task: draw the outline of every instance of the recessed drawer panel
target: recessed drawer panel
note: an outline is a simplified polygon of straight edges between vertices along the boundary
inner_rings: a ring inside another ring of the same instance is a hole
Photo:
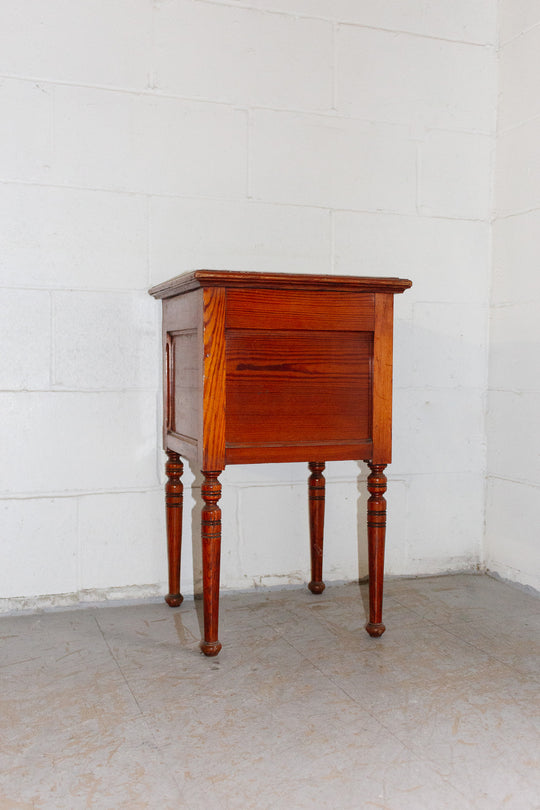
[[[371,332],[272,330],[243,329],[226,331],[226,444],[288,443],[300,443],[308,439],[313,442],[351,442],[368,441],[371,437],[371,370],[372,336]]]

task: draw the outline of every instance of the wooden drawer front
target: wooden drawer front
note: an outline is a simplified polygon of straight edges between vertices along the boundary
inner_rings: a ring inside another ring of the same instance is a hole
[[[226,328],[237,329],[305,330],[305,329],[346,331],[372,331],[374,327],[374,295],[370,293],[338,292],[330,291],[258,290],[243,290],[229,289],[227,293]]]
[[[320,443],[369,441],[371,437],[371,380],[372,332],[265,330],[244,329],[226,331],[226,445],[301,444],[307,440]]]

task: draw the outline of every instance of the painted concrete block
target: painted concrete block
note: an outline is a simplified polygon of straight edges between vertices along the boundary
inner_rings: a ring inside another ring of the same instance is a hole
[[[537,485],[529,485],[515,481],[491,477],[488,481],[487,490],[486,563],[489,570],[503,577],[540,590],[540,554],[538,546],[538,527],[540,523],[540,502]],[[520,515],[519,530],[519,554],[516,554],[516,515]]]
[[[414,533],[414,521],[408,513],[408,491],[409,483],[407,479],[395,476],[392,464],[385,470],[388,480],[387,491],[385,496],[387,503],[387,526],[385,548],[385,576],[398,576],[410,573],[410,565],[408,561],[409,542],[408,537],[409,532]],[[365,530],[366,543],[364,553],[365,559],[363,576],[368,575],[367,562],[367,526]],[[359,520],[363,521],[362,513],[366,503],[364,498],[360,505],[359,512]]]
[[[372,120],[409,124],[416,127],[471,130],[489,133],[494,129],[495,85],[495,55],[493,50],[476,46],[408,35],[353,26],[340,26],[337,40],[337,112]]]
[[[489,219],[491,203],[490,184],[493,153],[493,140],[489,136],[462,132],[431,131],[426,137],[425,141],[419,144],[419,185],[418,196],[420,212],[425,215],[485,220]]]
[[[457,0],[452,6],[452,13],[448,13],[448,4],[443,0],[431,0],[427,4],[421,0],[416,0],[411,5],[402,3],[398,0],[393,0],[390,5],[393,13],[397,12],[408,15],[410,10],[416,27],[416,31],[425,35],[481,44],[497,45],[497,5],[490,0],[476,0],[472,2],[468,0]],[[370,4],[368,0],[362,0],[365,5],[377,8],[379,5],[384,11],[386,4]],[[354,0],[347,1],[354,4]]]
[[[427,380],[424,389],[394,389],[393,447],[392,472],[399,477],[408,474],[421,474],[424,470],[435,474],[458,473],[477,473],[485,468],[484,401],[484,389],[430,389]]]
[[[0,444],[3,449],[3,463],[0,473],[0,493],[31,494],[75,493],[153,487],[157,484],[156,455],[156,437],[158,433],[156,411],[157,395],[153,392],[140,391],[117,393],[80,393],[74,392],[0,393]]]
[[[540,153],[538,149],[540,134],[540,116],[508,131],[500,133],[497,144],[497,162],[495,174],[495,208],[501,214],[510,214],[527,211],[540,207]]]
[[[81,186],[85,188],[138,191],[145,190],[146,162],[143,158],[144,148],[151,146],[144,137],[145,109],[145,98],[136,95],[91,88],[56,86],[55,91],[55,161],[53,174],[56,184]]]
[[[540,209],[497,220],[493,223],[493,264],[491,297],[493,305],[532,302],[540,303],[540,275],[538,271],[538,258],[540,247]]]
[[[46,291],[8,289],[0,290],[0,344],[2,348],[0,355],[0,389],[7,390],[48,388],[50,384],[51,358],[51,309],[50,294]]]
[[[416,175],[415,143],[410,139],[407,127],[320,116],[256,111],[252,138],[253,168],[252,173],[253,195],[256,200],[350,209],[399,211],[412,213],[415,209]]]
[[[358,579],[367,575],[367,502],[368,494],[365,481],[366,469],[364,464],[355,466],[357,474],[349,480],[334,481],[326,480],[325,527],[323,546],[323,580],[328,582],[343,580],[349,581]],[[305,550],[309,556],[309,544]]]
[[[246,186],[246,148],[247,128],[245,112],[218,105],[84,88],[57,87],[55,91],[56,152],[55,177],[59,183],[94,188],[142,192],[192,195],[236,197],[245,195]]]
[[[263,487],[244,487],[239,492],[239,512],[242,516],[239,532],[240,536],[239,551],[240,570],[247,586],[299,583],[306,581],[309,570],[309,547],[307,543],[308,520],[305,505],[305,488],[299,485]],[[265,520],[261,520],[262,515],[268,516]]]
[[[0,74],[14,75],[84,84],[123,87],[142,90],[147,86],[151,60],[152,5],[144,0],[117,0],[113,3],[102,0],[79,0],[75,3],[66,3],[61,0],[50,0],[45,4],[37,0],[30,0],[22,4],[12,0],[2,4],[2,24],[0,28]]]
[[[193,196],[221,197],[229,199],[245,197],[247,180],[247,111],[218,104],[205,104],[173,99],[150,98],[145,101],[145,146],[143,160],[147,164],[146,188],[149,192]]]
[[[540,6],[536,0],[501,0],[498,13],[499,19],[499,33],[501,44],[511,39],[530,29],[534,26],[540,23]]]
[[[221,268],[278,272],[300,272],[327,273],[331,271],[330,254],[331,225],[329,212],[296,206],[268,205],[259,203],[153,197],[151,201],[151,282],[155,283],[196,268]]]
[[[0,105],[2,109],[0,124],[0,180],[21,180],[27,182],[46,182],[51,175],[51,166],[54,154],[53,133],[53,109],[52,88],[46,84],[12,79],[1,79],[0,84]]]
[[[157,489],[149,492],[85,495],[79,501],[80,587],[84,589],[103,589],[138,584],[165,583],[167,574],[166,540],[164,499],[162,491]]]
[[[0,217],[2,221],[0,232],[0,284],[19,287],[115,289],[145,289],[147,285],[147,205],[144,196],[95,191],[0,183]]]
[[[343,21],[347,21],[370,27],[386,29],[393,31],[406,31],[432,37],[469,42],[487,43],[496,41],[496,9],[490,0],[482,0],[472,3],[465,0],[456,0],[452,8],[452,14],[448,14],[448,7],[444,0],[431,0],[427,3],[422,0],[414,0],[404,3],[399,0],[392,0],[382,3],[373,3],[368,0],[338,0],[335,11]]]
[[[0,500],[0,520],[2,527],[2,541],[0,545],[0,594],[2,598],[19,597],[49,594],[70,593],[78,589],[77,503],[74,498],[40,499]]]
[[[53,293],[55,358],[53,386],[76,390],[117,390],[137,388],[157,389],[160,367],[157,348],[161,339],[159,313],[154,301],[144,292],[69,292],[57,291]]]
[[[160,91],[188,98],[200,98],[236,104],[323,111],[331,108],[333,89],[333,28],[329,22],[279,14],[268,14],[254,9],[198,3],[187,0],[176,0],[156,6],[154,26],[155,50],[155,85]]]
[[[490,340],[489,385],[491,389],[510,391],[535,391],[540,393],[540,365],[537,360],[540,355],[540,336],[538,324],[539,305],[537,301],[494,306],[491,315]]]
[[[503,577],[536,587],[540,586],[540,558],[535,544],[538,522],[536,505],[540,474],[540,445],[535,427],[540,399],[538,312],[540,289],[538,275],[538,222],[540,170],[538,143],[540,124],[537,94],[539,4],[528,0],[499,3],[501,48],[500,63],[499,133],[497,141],[497,161],[495,173],[495,207],[502,219],[495,220],[493,228],[493,269],[488,408],[487,414],[488,479],[485,541],[487,566]]]
[[[476,0],[473,4],[467,0],[455,0],[452,7],[454,13],[448,14],[448,6],[445,0],[408,0],[407,4],[399,0],[387,0],[383,3],[374,3],[369,0],[215,0],[221,3],[233,5],[241,5],[277,11],[285,13],[319,17],[344,22],[354,23],[373,28],[380,28],[395,31],[404,31],[435,37],[481,43],[494,43],[496,39],[496,18],[497,6],[490,0]]]
[[[408,483],[408,526],[407,573],[427,574],[447,570],[474,570],[480,556],[484,517],[482,505],[485,482],[481,472],[464,474],[430,475],[420,474],[411,476]]]
[[[488,400],[488,409],[486,426],[488,438],[488,470],[490,475],[538,486],[538,472],[540,468],[540,434],[535,428],[540,407],[540,392],[535,389],[514,391],[490,390]]]
[[[414,387],[421,388],[427,385],[439,388],[481,388],[487,386],[488,338],[488,323],[489,313],[486,305],[442,303],[438,302],[419,302],[414,304],[412,327],[413,333],[409,354],[414,359],[410,383]],[[401,356],[401,360],[406,363],[406,357]]]
[[[540,114],[540,102],[535,81],[528,81],[527,77],[537,76],[540,72],[540,27],[538,25],[502,47],[499,58],[499,107],[498,128],[502,130],[527,121]]]
[[[485,303],[490,271],[489,255],[490,233],[489,223],[462,221],[437,218],[337,211],[334,215],[335,272],[339,274],[357,274],[406,277],[413,280],[413,287],[395,300],[395,311],[398,318],[407,316],[416,300]]]

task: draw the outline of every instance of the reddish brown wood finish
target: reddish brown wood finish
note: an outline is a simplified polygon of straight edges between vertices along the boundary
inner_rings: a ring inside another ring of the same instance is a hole
[[[320,290],[292,289],[269,290],[265,289],[230,289],[227,294],[226,329],[312,330],[339,331],[373,331],[375,315],[374,295],[370,293],[349,292],[346,296],[341,291],[327,290],[322,294]]]
[[[173,297],[197,289],[215,287],[225,287],[229,290],[242,289],[286,290],[290,292],[296,290],[312,290],[320,292],[329,292],[341,291],[346,293],[355,292],[384,292],[394,294],[403,292],[413,285],[410,280],[393,277],[341,276],[270,273],[246,271],[214,270],[201,269],[180,275],[155,286],[149,290],[150,294],[158,299]]]
[[[323,473],[325,462],[309,462],[310,474],[308,481],[311,561],[311,580],[308,586],[311,592],[315,594],[321,594],[325,588],[322,575],[323,563],[324,510],[325,506],[325,479]]]
[[[202,374],[203,307],[202,290],[195,290],[187,294],[163,300],[162,330],[164,350],[164,447],[172,450],[189,459],[198,460],[199,446],[199,437],[202,432],[201,416],[202,412]]]
[[[393,297],[412,285],[408,280],[394,278],[321,276],[198,270],[153,287],[150,293],[163,301],[164,389],[164,445],[174,466],[179,463],[178,453],[195,462],[204,474],[202,514],[204,633],[201,649],[206,655],[216,655],[221,648],[218,636],[219,572],[221,529],[219,502],[221,489],[218,477],[227,464],[302,461],[310,463],[309,501],[312,573],[309,587],[315,594],[323,591],[322,566],[324,507],[324,462],[311,460],[367,459],[370,464],[368,515],[370,598],[369,634],[382,635],[382,598],[385,528],[385,467],[391,459]],[[179,508],[167,503],[170,569],[179,572]],[[173,573],[168,601],[181,599]],[[167,486],[177,500],[179,476],[171,476]]]
[[[375,321],[373,349],[373,377],[372,381],[373,403],[373,428],[372,432],[373,446],[373,453],[371,458],[374,462],[387,464],[391,462],[392,430],[392,374],[393,352],[393,295],[377,293],[375,297]]]
[[[199,457],[203,470],[222,470],[225,466],[225,376],[226,370],[225,347],[225,317],[226,295],[224,288],[211,288],[203,290],[203,361],[202,434],[203,440],[199,445]]]
[[[382,610],[385,542],[386,524],[386,501],[384,496],[387,486],[387,481],[384,470],[387,465],[368,463],[371,473],[368,478],[367,484],[370,494],[367,511],[368,539],[369,595],[369,620],[366,626],[367,632],[374,637],[379,637],[385,632],[385,626],[382,622]]]
[[[201,642],[200,646],[203,653],[208,656],[214,656],[218,654],[222,646],[218,639],[219,593],[220,571],[221,525],[221,511],[218,505],[221,494],[221,485],[218,479],[221,470],[215,471],[202,471],[205,478],[201,488],[202,497],[204,502],[201,523],[203,579],[204,631],[204,638]]]
[[[165,488],[167,535],[168,561],[169,593],[165,596],[165,600],[170,607],[179,607],[184,599],[180,591],[180,577],[183,499],[183,486],[180,479],[183,473],[183,464],[177,452],[167,450],[168,459],[166,466],[167,481]]]
[[[275,330],[265,329],[228,330],[226,356],[227,446],[294,445],[305,437],[320,444],[337,442],[364,443],[371,437],[371,373],[372,337],[370,332],[328,331],[300,329]]]

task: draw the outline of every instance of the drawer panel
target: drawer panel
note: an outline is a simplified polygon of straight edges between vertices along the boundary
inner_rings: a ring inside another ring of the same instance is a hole
[[[243,329],[226,331],[226,444],[298,444],[308,439],[314,443],[345,442],[349,444],[365,442],[371,440],[372,336],[371,332],[268,330]]]
[[[374,295],[370,293],[359,293],[309,290],[305,291],[286,290],[228,289],[227,294],[226,319],[226,328],[237,329],[247,328],[281,330],[301,330],[372,331],[374,327]]]

